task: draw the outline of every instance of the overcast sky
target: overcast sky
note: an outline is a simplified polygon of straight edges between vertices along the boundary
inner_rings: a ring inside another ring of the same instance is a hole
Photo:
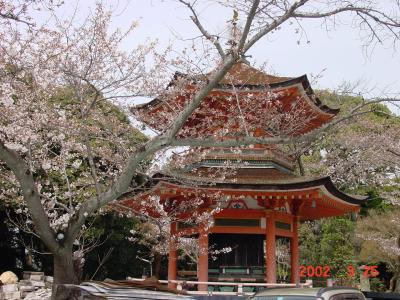
[[[310,21],[303,24],[308,37],[303,36],[298,45],[299,34],[295,34],[295,25],[286,25],[279,31],[271,36],[260,41],[249,53],[253,57],[249,58],[251,63],[261,64],[267,62],[269,69],[282,76],[294,77],[306,74],[310,77],[319,73],[323,77],[313,84],[313,88],[323,88],[334,89],[344,81],[354,82],[360,80],[369,87],[374,87],[373,94],[379,96],[382,90],[388,93],[398,94],[400,90],[400,53],[389,43],[368,48],[368,54],[363,47],[359,32],[347,25],[338,26],[335,30],[327,32],[321,25],[319,21]],[[133,46],[148,39],[159,39],[161,48],[172,42],[178,52],[184,45],[190,43],[181,41],[177,37],[188,39],[200,35],[189,19],[190,13],[174,0],[148,0],[116,1],[106,1],[115,10],[114,26],[125,28],[134,20],[139,20],[139,27],[132,36],[132,44],[126,43],[126,47]],[[227,21],[232,17],[232,12],[220,9],[215,5],[208,5],[202,9],[201,16],[207,29],[212,32],[220,32],[227,29],[228,25]],[[81,0],[78,4],[77,20],[84,17],[94,5],[95,1],[89,0]],[[60,9],[64,16],[72,13],[75,1],[69,0]],[[340,20],[344,23],[350,23],[350,16],[345,16]]]

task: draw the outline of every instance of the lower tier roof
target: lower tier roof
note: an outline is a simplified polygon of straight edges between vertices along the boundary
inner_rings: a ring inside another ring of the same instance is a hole
[[[190,210],[204,210],[212,208],[230,209],[235,208],[244,209],[244,218],[247,211],[271,209],[283,211],[290,214],[297,215],[302,221],[342,215],[359,211],[362,204],[366,201],[367,197],[354,196],[346,194],[337,189],[329,177],[323,177],[315,179],[303,179],[299,178],[294,182],[285,182],[279,181],[267,183],[250,183],[216,182],[212,183],[206,182],[179,183],[176,179],[164,177],[146,192],[133,198],[127,195],[117,203],[123,206],[137,211],[142,209],[150,197],[159,197],[161,204],[167,212],[173,208],[175,214],[180,205],[187,210],[182,213],[190,215]],[[149,213],[155,216],[158,214],[151,205],[145,208]],[[191,208],[190,203],[196,203]]]

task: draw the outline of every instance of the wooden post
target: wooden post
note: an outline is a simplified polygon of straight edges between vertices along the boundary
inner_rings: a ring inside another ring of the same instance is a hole
[[[275,220],[275,216],[273,211],[268,211],[266,217],[267,218],[266,225],[266,283],[276,283],[276,239]]]
[[[203,230],[199,230],[199,248],[198,269],[198,281],[205,282],[209,281],[208,280],[208,233]],[[208,290],[208,286],[204,284],[199,284],[198,287],[198,291],[206,291]]]
[[[171,225],[170,234],[169,249],[168,270],[168,280],[177,280],[177,259],[176,238],[175,233],[176,235],[176,223],[172,221]],[[170,283],[169,281],[168,286],[170,288],[176,288],[176,284],[174,283]]]
[[[298,235],[298,216],[293,216],[293,223],[292,227],[293,233],[290,244],[291,248],[291,283],[296,283],[296,284],[300,282],[299,271],[299,256]]]

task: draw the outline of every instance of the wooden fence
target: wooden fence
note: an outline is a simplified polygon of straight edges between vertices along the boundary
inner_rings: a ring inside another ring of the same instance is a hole
[[[215,295],[220,295],[233,296],[237,295],[244,296],[248,296],[253,295],[256,291],[270,287],[312,287],[312,281],[308,280],[304,283],[297,284],[281,283],[265,283],[243,282],[206,282],[196,281],[174,280],[159,280],[160,283],[165,284],[171,283],[176,284],[177,289],[181,290],[185,289],[186,292],[191,295],[206,295],[210,296]],[[208,287],[207,291],[190,290],[191,288],[195,288],[198,285],[204,285]],[[137,278],[132,278],[128,277],[128,280],[138,281],[142,281],[145,279]],[[218,287],[217,289],[214,287]]]

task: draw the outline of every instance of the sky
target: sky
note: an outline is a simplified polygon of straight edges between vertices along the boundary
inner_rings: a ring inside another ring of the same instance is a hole
[[[322,26],[320,21],[310,21],[302,23],[307,36],[303,35],[298,45],[299,35],[295,33],[296,25],[284,25],[282,29],[258,42],[249,52],[249,61],[259,65],[265,63],[270,71],[281,76],[295,77],[307,74],[311,80],[317,75],[322,75],[311,85],[316,89],[335,89],[344,82],[361,83],[357,90],[363,93],[366,98],[385,95],[400,98],[400,54],[391,42],[376,45],[367,49],[362,46],[363,42],[357,29],[351,27],[351,16],[347,15],[341,18],[341,22],[348,25],[340,25],[328,31]],[[185,45],[190,44],[190,39],[200,34],[189,18],[190,12],[175,0],[114,0],[104,2],[114,10],[113,26],[127,28],[132,21],[139,21],[139,26],[124,47],[128,48],[144,42],[148,39],[159,39],[160,49],[171,43],[178,54]],[[207,29],[211,32],[216,32],[226,31],[228,27],[227,21],[232,18],[232,10],[222,9],[210,3],[202,7],[200,17]],[[96,1],[88,0],[75,1],[69,0],[58,11],[64,16],[71,15],[77,6],[76,18],[78,22],[94,7]],[[400,109],[392,108],[399,114]]]

